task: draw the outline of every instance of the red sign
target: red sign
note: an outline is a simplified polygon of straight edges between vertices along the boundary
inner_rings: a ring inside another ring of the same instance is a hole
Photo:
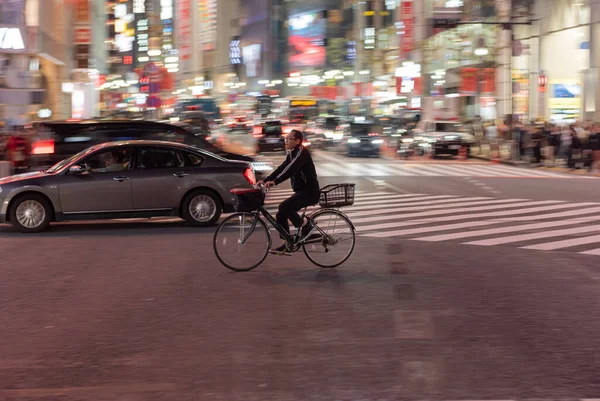
[[[477,93],[478,85],[478,68],[461,68],[461,83],[460,90],[461,94],[473,94]]]
[[[193,33],[192,29],[191,12],[191,0],[177,0],[176,4],[177,6],[177,18],[179,25],[177,32],[178,46],[181,68],[185,72],[189,71],[191,67],[190,63],[191,59],[192,51],[191,37]]]
[[[403,0],[401,10],[402,14],[402,20],[404,27],[404,34],[401,39],[401,49],[402,53],[406,58],[406,55],[414,49],[414,9],[412,0]]]
[[[413,77],[414,83],[413,95],[421,95],[422,93],[422,78],[420,77],[415,77],[414,79]]]
[[[89,27],[78,27],[76,26],[74,30],[74,44],[90,44],[92,40],[92,29]]]
[[[78,23],[89,23],[90,21],[90,11],[89,0],[76,0],[75,18],[75,22]]]
[[[495,68],[483,68],[481,76],[481,93],[495,93]]]

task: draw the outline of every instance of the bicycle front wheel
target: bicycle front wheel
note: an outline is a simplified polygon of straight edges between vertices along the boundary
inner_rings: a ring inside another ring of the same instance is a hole
[[[235,271],[248,271],[253,269],[260,265],[266,258],[271,244],[271,237],[268,228],[262,219],[251,214],[247,213],[236,213],[224,219],[217,229],[214,236],[213,245],[216,256],[221,263],[228,268]]]
[[[342,213],[336,210],[330,209],[324,209],[313,214],[311,217],[316,227],[311,236],[303,246],[303,250],[308,259],[316,265],[325,268],[333,268],[345,262],[352,254],[355,244],[355,231],[349,219]]]

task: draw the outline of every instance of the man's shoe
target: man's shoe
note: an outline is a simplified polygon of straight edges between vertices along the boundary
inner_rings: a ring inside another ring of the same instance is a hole
[[[272,254],[280,255],[291,256],[292,254],[291,250],[290,252],[289,250],[285,244],[277,248],[271,249],[268,251]]]
[[[318,233],[314,233],[314,227],[312,221],[309,221],[308,223],[304,225],[301,229],[301,233],[299,238],[298,241],[299,242],[317,239],[321,238],[322,237]]]

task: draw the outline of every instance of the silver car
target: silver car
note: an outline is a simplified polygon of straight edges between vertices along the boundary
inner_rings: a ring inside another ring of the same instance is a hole
[[[145,140],[106,143],[94,146],[60,162],[48,170],[12,176],[0,179],[0,222],[8,222],[22,232],[29,233],[43,231],[53,221],[156,217],[161,216],[179,216],[195,226],[213,225],[223,212],[232,212],[234,208],[230,188],[251,188],[255,182],[254,170],[248,162],[232,161],[203,150],[183,144]]]

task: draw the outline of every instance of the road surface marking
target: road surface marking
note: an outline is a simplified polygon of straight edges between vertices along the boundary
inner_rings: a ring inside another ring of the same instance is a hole
[[[600,225],[593,225],[591,226],[578,227],[570,229],[565,229],[539,232],[530,234],[524,234],[476,241],[464,243],[470,245],[487,246],[496,245],[519,242],[528,241],[546,238],[592,232],[596,231],[600,231]]]
[[[387,227],[391,228],[412,225],[423,225],[427,223],[436,223],[446,221],[487,218],[492,217],[500,217],[510,215],[526,214],[530,213],[561,208],[572,208],[579,207],[578,204],[554,204],[554,205],[517,210],[483,213],[470,214],[436,217],[424,219],[419,219],[394,223],[386,223]],[[377,218],[353,219],[353,223],[358,224],[364,222],[381,221],[394,219],[401,219],[405,220],[411,217],[420,217],[424,214],[417,213],[400,216],[389,216],[385,219]],[[361,230],[372,230],[374,226],[361,226]],[[530,206],[531,202],[527,202],[520,205],[523,206]],[[383,233],[380,233],[376,236],[384,237]],[[553,203],[553,201],[546,201],[543,203]],[[427,215],[439,214],[429,212]],[[384,228],[381,224],[378,228]],[[539,204],[543,202],[536,202]]]
[[[581,254],[594,255],[600,256],[600,248],[591,250],[588,251],[580,252]]]
[[[521,249],[548,250],[554,250],[590,244],[600,242],[600,235],[595,235],[584,237],[557,241],[534,245],[529,246],[521,247]]]
[[[519,231],[536,230],[564,226],[579,224],[586,222],[581,220],[569,220],[565,221],[555,221],[540,223],[504,227],[492,229],[472,231],[462,232],[425,237],[415,238],[415,240],[431,242],[436,242],[483,236],[514,232]],[[432,231],[441,231],[454,229],[462,227],[454,227],[450,226],[434,226]],[[595,221],[600,220],[600,216],[592,216],[585,221]],[[504,223],[501,221],[489,221],[488,224],[499,224]],[[469,223],[460,223],[464,225]]]
[[[403,220],[411,218],[434,216],[449,214],[455,214],[451,216],[437,218],[440,221],[449,221],[468,218],[490,217],[501,216],[511,214],[523,214],[563,207],[568,208],[581,206],[579,204],[557,205],[563,201],[528,201],[526,202],[467,208],[458,208],[405,214],[399,214],[361,218],[352,221],[357,224],[360,223],[402,219]],[[510,208],[527,207],[535,204],[540,205],[553,205],[549,206],[534,208],[528,208],[510,211],[508,210],[503,210],[499,212],[493,212],[476,214],[458,215],[455,213],[467,213],[477,211],[486,211]],[[401,213],[406,211],[403,207],[396,209],[389,209],[388,213]],[[510,199],[506,201],[512,202],[523,201]]]

